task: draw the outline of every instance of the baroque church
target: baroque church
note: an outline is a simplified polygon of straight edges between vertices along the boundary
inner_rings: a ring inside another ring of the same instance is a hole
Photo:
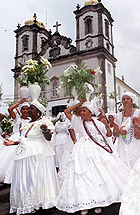
[[[74,12],[75,18],[76,30],[75,47],[72,43],[72,39],[66,36],[60,34],[58,29],[59,25],[56,21],[56,30],[54,34],[52,34],[51,30],[47,30],[44,25],[44,24],[37,20],[36,14],[34,14],[33,19],[26,21],[23,26],[18,25],[15,31],[16,37],[16,44],[15,67],[12,71],[14,72],[14,91],[15,101],[18,97],[19,86],[17,79],[21,71],[19,64],[20,62],[24,64],[28,59],[38,60],[41,56],[47,59],[51,62],[52,66],[46,76],[51,80],[51,84],[46,86],[42,90],[42,98],[46,101],[49,114],[57,115],[58,112],[62,111],[66,108],[69,97],[66,93],[64,89],[61,91],[59,97],[56,92],[59,85],[61,81],[61,76],[68,67],[72,64],[77,64],[78,66],[84,61],[88,69],[93,69],[99,65],[103,73],[102,75],[99,75],[96,81],[101,84],[101,88],[97,90],[105,95],[104,98],[104,107],[107,107],[108,95],[112,92],[116,92],[115,64],[117,60],[114,55],[113,33],[112,31],[113,23],[113,19],[110,13],[99,0],[89,0],[91,1],[86,1],[84,6],[82,8],[78,3]]]

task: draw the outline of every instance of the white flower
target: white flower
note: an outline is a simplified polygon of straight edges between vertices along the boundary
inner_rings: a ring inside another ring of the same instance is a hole
[[[68,72],[70,70],[66,69],[64,72],[64,76],[67,77],[69,75]]]
[[[46,59],[45,60],[42,56],[40,61],[46,68],[47,69],[48,69],[52,67],[51,63]]]
[[[31,60],[29,60],[25,63],[28,65],[36,65],[37,66],[38,65],[38,61],[30,59]]]
[[[101,88],[101,84],[98,84],[98,88]]]
[[[77,69],[78,67],[75,63],[74,65],[70,65],[69,69]]]
[[[102,74],[103,73],[100,68],[99,66],[93,70],[96,72],[94,73],[99,74],[97,73]]]

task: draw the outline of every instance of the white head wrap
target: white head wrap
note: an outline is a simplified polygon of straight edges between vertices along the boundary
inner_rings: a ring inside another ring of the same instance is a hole
[[[60,119],[65,120],[66,118],[66,116],[64,112],[59,112],[57,116],[58,120],[60,117]]]
[[[26,106],[29,107],[30,107],[30,104],[27,102],[25,102],[19,105],[19,109],[21,112],[22,107]]]
[[[33,100],[31,103],[31,105],[34,105],[37,109],[41,111],[42,115],[43,114],[46,112],[46,108],[38,101],[37,100]]]
[[[107,120],[108,119],[110,115],[115,117],[116,114],[113,112],[110,112],[106,113]]]
[[[76,99],[74,100],[70,100],[67,106],[70,107],[79,103],[80,101]]]
[[[94,113],[94,109],[92,104],[90,103],[92,102],[84,102],[81,107],[86,107],[93,115]]]
[[[132,99],[132,103],[135,104],[137,104],[138,101],[136,95],[130,92],[124,92],[121,96],[121,102],[124,96],[128,96]]]

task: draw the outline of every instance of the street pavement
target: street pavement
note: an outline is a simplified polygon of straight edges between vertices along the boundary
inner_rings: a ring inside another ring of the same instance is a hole
[[[0,215],[9,215],[9,200],[10,186],[8,185],[4,185],[0,184]],[[115,203],[107,207],[102,208],[102,212],[98,214],[96,213],[95,213],[94,209],[89,210],[88,215],[117,215],[119,214],[119,210],[120,204]],[[60,211],[55,208],[51,208],[53,209],[45,210],[40,210],[35,213],[32,214],[34,215],[69,215],[68,213]],[[80,212],[76,212],[78,213],[73,213],[76,215],[80,215]],[[11,214],[14,215],[16,214]],[[71,213],[70,215],[72,215]]]

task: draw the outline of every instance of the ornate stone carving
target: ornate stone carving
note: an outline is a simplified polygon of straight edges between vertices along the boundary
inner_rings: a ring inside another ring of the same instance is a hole
[[[52,48],[49,52],[49,57],[51,58],[55,58],[60,55],[60,49],[61,51],[60,47],[54,47],[56,48]]]

